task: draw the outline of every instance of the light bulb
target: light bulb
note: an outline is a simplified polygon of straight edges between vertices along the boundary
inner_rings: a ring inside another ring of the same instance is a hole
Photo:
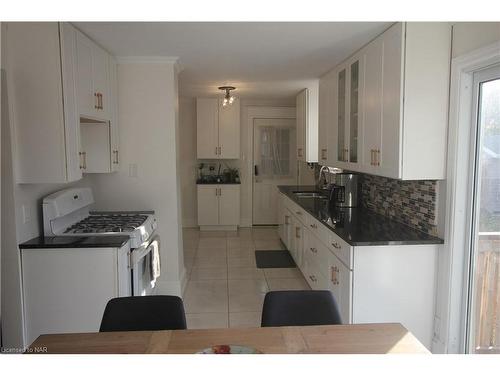
[[[229,100],[229,104],[232,104],[234,101],[234,97],[232,96],[230,96]]]

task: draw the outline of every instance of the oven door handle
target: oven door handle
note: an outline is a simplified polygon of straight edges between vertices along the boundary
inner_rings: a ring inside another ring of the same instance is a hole
[[[132,268],[133,268],[138,264],[140,260],[148,255],[153,249],[153,245],[155,241],[159,241],[159,236],[155,234],[148,242],[144,244],[140,247],[132,250],[131,253],[131,258]]]

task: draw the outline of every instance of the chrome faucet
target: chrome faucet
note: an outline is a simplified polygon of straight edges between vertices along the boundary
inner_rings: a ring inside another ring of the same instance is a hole
[[[325,169],[329,175],[330,169],[328,166],[322,166],[320,170],[318,180],[316,184],[318,189],[324,190],[328,189],[330,183],[331,182],[327,181],[326,175],[324,173]],[[322,180],[322,176],[324,176],[324,180],[325,182],[323,185]]]

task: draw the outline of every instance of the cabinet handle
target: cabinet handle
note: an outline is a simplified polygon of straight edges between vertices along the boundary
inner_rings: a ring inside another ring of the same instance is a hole
[[[116,150],[116,164],[119,164],[119,150]]]
[[[331,269],[331,281],[333,284],[334,285],[339,285],[338,276],[339,269],[335,266],[332,266]]]
[[[300,148],[296,151],[298,152],[298,157],[302,157],[303,156],[302,149],[303,148]]]
[[[218,152],[220,156],[221,154],[221,148],[223,147],[219,146],[218,148]]]
[[[218,155],[218,147],[215,147],[215,155]]]
[[[317,249],[313,247],[311,247],[310,250],[312,253],[317,253]]]
[[[113,159],[113,164],[119,164],[118,151],[119,150],[113,150],[114,160]]]
[[[315,224],[311,224],[310,227],[314,229],[317,229],[317,225]]]
[[[99,109],[99,99],[98,94],[96,91],[94,94],[95,102],[94,107],[95,109]]]
[[[82,169],[86,170],[87,169],[86,156],[86,152],[81,152],[80,155],[82,156],[83,160],[83,164],[81,168]]]
[[[341,249],[341,246],[336,242],[332,242],[332,246],[337,249]]]
[[[378,166],[380,166],[380,151],[378,148],[375,153],[375,157],[376,159],[375,164]]]
[[[103,95],[102,93],[98,93],[99,103],[99,109],[103,110]]]
[[[289,225],[291,223],[289,222],[290,216],[286,215],[285,215],[285,219],[284,223],[285,225]]]
[[[371,160],[370,165],[372,165],[373,167],[374,163],[374,150],[372,149],[370,150],[371,154]]]
[[[300,227],[296,227],[296,238],[300,238]]]
[[[312,282],[317,282],[317,278],[313,275],[310,275],[309,278]]]
[[[83,153],[81,152],[77,153],[79,154],[79,167],[80,169],[84,169],[82,159],[83,161]]]
[[[298,215],[302,215],[302,212],[298,211],[296,211],[297,216]]]

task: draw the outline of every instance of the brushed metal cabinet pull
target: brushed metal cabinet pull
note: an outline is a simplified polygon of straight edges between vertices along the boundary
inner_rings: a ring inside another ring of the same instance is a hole
[[[99,109],[99,101],[98,94],[96,91],[94,94],[95,104],[94,102],[94,107],[95,109]]]

